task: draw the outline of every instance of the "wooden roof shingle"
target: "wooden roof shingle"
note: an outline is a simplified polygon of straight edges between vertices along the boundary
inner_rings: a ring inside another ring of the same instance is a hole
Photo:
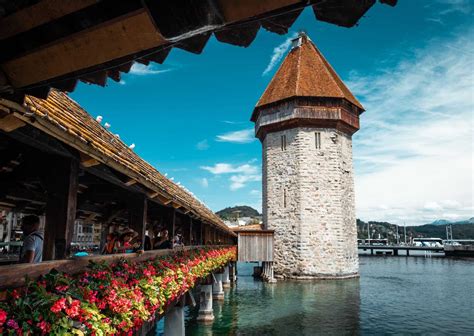
[[[256,105],[252,117],[252,121],[256,121],[256,112],[261,108],[290,98],[297,97],[344,98],[363,112],[364,108],[345,85],[334,70],[315,45],[304,33],[299,35],[300,45],[293,47],[284,60]]]

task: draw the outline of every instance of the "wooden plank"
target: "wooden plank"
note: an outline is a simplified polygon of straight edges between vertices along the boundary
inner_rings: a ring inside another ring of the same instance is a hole
[[[11,36],[24,32],[38,26],[49,22],[68,14],[79,10],[91,5],[95,4],[98,0],[76,0],[72,1],[56,0],[43,0],[35,4],[34,4],[1,19],[0,22],[0,39],[4,39]]]
[[[244,235],[238,234],[238,251],[239,249],[238,260],[245,262],[266,261],[273,261],[273,236],[268,235],[264,236],[260,235]]]
[[[80,152],[81,164],[83,167],[87,168],[95,166],[100,164],[100,162],[99,161],[84,153]]]
[[[145,10],[136,11],[127,17],[120,20],[108,22],[93,29],[87,30],[55,43],[36,50],[17,58],[8,61],[2,64],[2,68],[7,75],[14,87],[23,87],[87,68],[118,58],[129,55],[167,43],[154,26]]]
[[[155,198],[159,200],[162,204],[167,205],[171,203],[172,201],[172,200],[160,194],[153,198]]]
[[[6,132],[11,132],[17,129],[26,125],[25,123],[13,115],[11,114],[10,114],[0,119],[0,129]]]
[[[169,204],[174,208],[177,209],[181,208],[181,205],[173,201]]]
[[[125,182],[123,183],[127,186],[131,186],[137,183],[138,182],[134,179],[130,179]]]
[[[159,196],[160,194],[157,192],[152,191],[148,193],[147,192],[147,197],[150,197],[148,198],[153,199]]]
[[[234,22],[243,20],[260,15],[267,13],[267,12],[277,10],[287,6],[293,5],[302,2],[299,0],[261,0],[257,1],[253,0],[218,0],[219,7],[222,11],[224,15],[226,22]]]

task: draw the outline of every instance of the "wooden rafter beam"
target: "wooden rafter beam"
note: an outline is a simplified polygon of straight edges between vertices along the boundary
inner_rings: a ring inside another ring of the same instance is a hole
[[[25,123],[13,115],[9,114],[0,119],[0,129],[6,132],[11,132],[17,129],[26,125]]]
[[[172,201],[173,200],[169,198],[158,192],[150,192],[152,193],[148,193],[148,197],[153,200],[158,200],[161,204],[165,205],[169,205]]]
[[[136,184],[138,182],[134,179],[130,179],[125,182],[123,183],[127,186],[131,186]]]
[[[87,154],[80,152],[81,165],[86,168],[92,167],[100,164],[100,162]]]
[[[169,204],[175,209],[177,209],[181,208],[181,205],[173,201]]]
[[[0,20],[0,39],[4,39],[32,29],[40,25],[47,23],[76,11],[80,10],[97,2],[97,0],[77,0],[73,1],[53,0],[44,0],[5,17]]]

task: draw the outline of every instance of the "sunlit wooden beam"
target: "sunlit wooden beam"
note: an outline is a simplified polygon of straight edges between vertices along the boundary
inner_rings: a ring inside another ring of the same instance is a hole
[[[6,132],[11,132],[21,127],[25,126],[25,123],[13,115],[10,114],[0,119],[0,129]]]

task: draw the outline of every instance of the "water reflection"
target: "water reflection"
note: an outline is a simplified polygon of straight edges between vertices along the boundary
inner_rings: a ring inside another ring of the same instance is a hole
[[[301,282],[283,281],[276,284],[266,284],[255,280],[250,276],[252,264],[241,264],[239,268],[239,278],[237,286],[227,290],[225,303],[215,305],[214,312],[216,320],[212,326],[204,326],[196,324],[197,309],[190,309],[187,324],[187,335],[234,335],[297,335],[359,334],[360,285],[358,279],[339,281]]]

